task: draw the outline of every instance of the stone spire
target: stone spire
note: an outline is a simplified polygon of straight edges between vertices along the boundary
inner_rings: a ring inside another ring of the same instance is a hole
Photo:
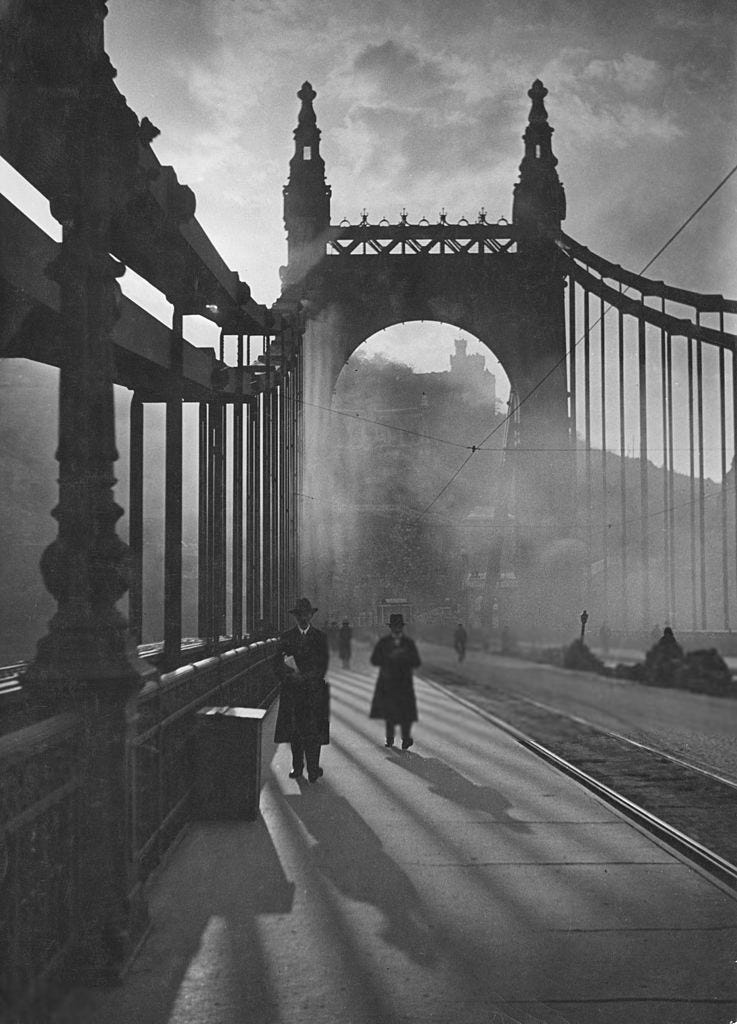
[[[300,277],[324,255],[325,240],[330,223],[330,207],[331,189],[325,179],[325,165],[319,151],[320,136],[313,104],[316,94],[310,83],[306,80],[297,95],[301,102],[297,126],[294,132],[295,150],[290,162],[289,182],[284,186],[284,220],[288,241],[288,279],[293,281]]]
[[[552,151],[551,139],[553,131],[548,122],[548,116],[544,103],[548,91],[538,78],[527,93],[532,102],[526,130],[523,138],[525,145],[525,154],[520,165],[520,179],[514,188],[513,222],[519,233],[518,251],[529,251],[545,244],[545,238],[549,233],[559,230],[566,215],[565,194],[556,169],[558,162]]]

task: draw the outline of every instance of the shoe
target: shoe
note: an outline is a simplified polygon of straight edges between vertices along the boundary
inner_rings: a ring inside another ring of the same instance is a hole
[[[412,745],[413,745],[414,741],[411,737],[407,740],[403,740],[402,743],[402,749],[405,750],[409,749]]]
[[[394,746],[394,741],[392,740],[387,739],[385,742],[385,747],[389,748],[393,748]]]
[[[316,773],[307,775],[310,783],[315,783],[318,779],[322,777],[324,773],[322,768],[318,767]]]
[[[289,779],[298,779],[303,778],[303,771],[301,770],[299,771],[293,770],[289,772]]]

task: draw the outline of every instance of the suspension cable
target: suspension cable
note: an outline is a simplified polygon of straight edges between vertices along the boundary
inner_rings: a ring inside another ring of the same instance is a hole
[[[585,336],[585,332],[574,342],[570,346],[563,355],[529,391],[525,396],[519,398],[514,410],[511,410],[503,420],[491,430],[464,461],[448,482],[422,512],[423,516],[429,511],[460,473],[473,456],[511,417],[517,409],[536,393],[536,392],[568,358]],[[727,182],[737,170],[736,164],[645,265],[638,273],[642,274],[648,269]],[[608,305],[606,309],[591,327],[595,327],[603,317],[607,315],[612,306]]]

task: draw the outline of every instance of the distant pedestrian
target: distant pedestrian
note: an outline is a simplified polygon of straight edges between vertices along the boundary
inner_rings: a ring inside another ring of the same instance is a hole
[[[461,622],[459,622],[454,633],[454,647],[458,655],[458,661],[462,662],[465,657],[467,641],[467,631]]]
[[[646,654],[645,665],[645,677],[647,681],[657,685],[669,686],[673,685],[677,672],[684,665],[685,657],[683,649],[676,639],[671,626],[665,626],[662,635]]]
[[[684,655],[683,649],[676,639],[673,630],[670,626],[665,626],[661,635],[654,646],[660,650],[666,652],[668,656],[683,659]]]
[[[327,632],[328,642],[330,651],[338,651],[338,637],[339,629],[337,621],[334,620],[328,623]]]
[[[319,764],[321,747],[329,743],[329,688],[325,679],[329,658],[328,643],[325,633],[311,625],[311,619],[317,610],[306,597],[299,599],[291,612],[297,624],[280,636],[282,656],[280,700],[274,738],[275,743],[290,742],[292,757],[292,770],[288,777],[300,780],[306,763],[309,781],[314,784],[324,773]]]
[[[610,643],[610,633],[608,625],[605,620],[601,625],[599,631],[599,638],[601,650],[604,655],[608,655]]]
[[[389,625],[390,635],[379,639],[370,657],[371,664],[380,667],[370,710],[370,719],[385,719],[386,729],[386,746],[391,749],[394,745],[395,726],[400,725],[403,751],[409,749],[413,744],[411,733],[412,723],[418,720],[412,670],[420,666],[420,660],[416,645],[412,639],[404,634],[404,620],[401,613],[390,614]]]
[[[338,654],[341,659],[343,668],[349,669],[350,665],[352,642],[352,631],[348,619],[343,619],[338,635]]]

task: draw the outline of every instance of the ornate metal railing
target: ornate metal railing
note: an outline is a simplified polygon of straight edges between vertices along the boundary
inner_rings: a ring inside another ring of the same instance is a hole
[[[39,721],[0,738],[0,1020],[28,1024],[44,1019],[74,966],[82,930],[80,876],[82,872],[83,809],[89,801],[84,795],[91,780],[85,777],[81,719],[77,715],[65,714]],[[276,698],[278,684],[272,669],[275,641],[266,641],[236,648],[180,668],[147,685],[137,699],[137,717],[125,750],[128,889],[131,904],[137,901],[142,885],[191,818],[195,776],[195,735],[198,709],[210,705],[268,706]]]
[[[83,782],[79,768],[80,724],[78,717],[66,713],[0,738],[0,966],[0,1018],[6,1020],[5,1011],[12,1011],[12,1022],[38,1021],[42,1006],[51,1002],[78,937],[77,889],[79,829],[78,818]]]
[[[498,223],[488,223],[483,210],[475,224],[463,218],[457,223],[448,223],[446,215],[441,213],[438,223],[432,224],[424,218],[416,224],[409,223],[405,213],[397,224],[390,224],[385,218],[377,224],[369,224],[365,215],[357,226],[345,221],[330,229],[327,248],[328,255],[448,255],[469,253],[480,254],[497,254],[511,251],[516,242],[516,234],[512,225],[503,220]]]
[[[134,895],[189,819],[195,779],[194,772],[196,713],[201,707],[232,705],[264,707],[275,697],[277,684],[272,668],[274,643],[270,641],[232,649],[219,656],[206,658],[164,675],[140,694],[137,706],[138,714],[134,738],[128,747],[127,762],[129,805],[128,828],[131,874],[130,891]]]

